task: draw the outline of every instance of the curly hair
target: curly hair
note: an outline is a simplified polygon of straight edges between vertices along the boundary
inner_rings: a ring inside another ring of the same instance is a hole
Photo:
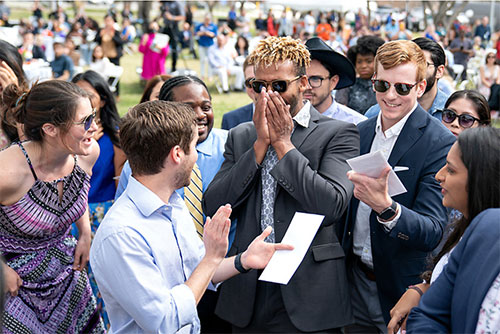
[[[296,68],[296,75],[306,75],[306,69],[310,64],[310,54],[305,45],[300,42],[300,40],[292,38],[288,36],[286,37],[269,37],[260,41],[254,51],[249,55],[249,62],[255,66],[260,66],[269,67],[274,64],[277,70],[280,62],[289,61],[295,64]]]
[[[375,56],[377,51],[380,46],[384,44],[384,40],[381,38],[376,36],[372,36],[363,36],[358,39],[356,44],[348,50],[347,54],[347,58],[354,64],[356,64],[356,58],[358,54],[363,56],[370,55]]]

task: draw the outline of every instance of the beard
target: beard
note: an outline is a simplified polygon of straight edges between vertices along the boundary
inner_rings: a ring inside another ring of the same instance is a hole
[[[176,189],[189,186],[191,178],[192,168],[190,169],[185,167],[179,171],[177,171],[174,178],[175,186]]]
[[[432,76],[427,78],[426,77],[427,85],[424,94],[425,94],[431,90],[433,88],[437,81],[436,76],[437,71],[435,70]]]

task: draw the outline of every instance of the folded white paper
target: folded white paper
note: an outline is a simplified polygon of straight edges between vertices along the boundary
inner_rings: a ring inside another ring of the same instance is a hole
[[[378,178],[384,169],[390,166],[384,157],[381,151],[376,151],[353,158],[347,160],[347,162],[353,171],[362,174],[369,176],[369,177]],[[395,196],[407,192],[406,188],[404,186],[392,168],[388,178],[388,192],[390,197]]]
[[[281,243],[293,245],[294,250],[277,250],[271,259],[259,278],[259,280],[282,284],[287,284],[295,272],[302,261],[306,253],[324,218],[323,215],[312,214],[300,212],[296,212]]]

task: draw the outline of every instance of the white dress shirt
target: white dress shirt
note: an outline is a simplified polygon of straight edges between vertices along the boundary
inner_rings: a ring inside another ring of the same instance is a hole
[[[371,246],[370,227],[370,216],[372,208],[360,201],[357,211],[353,233],[353,253],[360,257],[362,262],[373,269],[373,262]],[[410,112],[398,122],[384,132],[382,129],[381,118],[381,113],[378,113],[375,131],[375,136],[370,151],[371,152],[381,151],[384,157],[388,160],[391,154],[393,148],[408,118],[417,107],[418,103],[415,104],[411,112]],[[401,214],[401,209],[398,203],[397,208],[398,213],[395,218],[389,221],[382,221],[377,218],[378,222],[388,231],[392,230],[396,224]]]

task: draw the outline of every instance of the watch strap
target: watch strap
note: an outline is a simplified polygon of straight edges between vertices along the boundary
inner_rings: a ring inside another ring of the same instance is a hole
[[[234,262],[235,267],[238,271],[239,272],[243,274],[244,273],[246,273],[250,271],[250,269],[246,269],[242,266],[241,261],[241,259],[242,253],[238,253],[240,254],[236,255]]]

